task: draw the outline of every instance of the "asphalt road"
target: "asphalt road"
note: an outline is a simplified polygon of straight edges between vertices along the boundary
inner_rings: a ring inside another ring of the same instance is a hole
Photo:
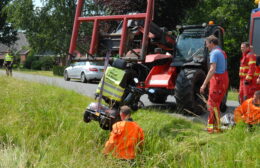
[[[13,77],[16,78],[28,81],[31,81],[50,85],[57,86],[62,88],[76,91],[76,92],[89,97],[94,98],[94,95],[97,87],[97,83],[80,83],[82,82],[76,80],[66,81],[62,78],[58,77],[51,77],[36,75],[29,74],[27,73],[13,72]],[[167,103],[163,105],[152,104],[148,99],[147,95],[143,95],[140,100],[144,103],[145,107],[149,107],[154,108],[159,110],[166,109],[175,110],[175,100],[173,96],[168,96],[167,101]],[[227,104],[228,107],[227,112],[229,113],[233,111],[235,107],[239,106],[238,102],[234,101],[228,101]],[[201,120],[205,122],[206,118],[207,118],[207,114],[202,115],[204,116],[196,117],[190,117],[189,115],[188,119],[195,120]],[[0,75],[5,75],[5,71],[1,70],[0,71]],[[175,115],[182,117],[182,115],[174,114]]]

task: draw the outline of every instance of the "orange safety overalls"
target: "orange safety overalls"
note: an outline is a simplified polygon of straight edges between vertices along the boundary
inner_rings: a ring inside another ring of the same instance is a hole
[[[208,127],[207,129],[209,133],[218,132],[220,131],[220,105],[227,91],[229,83],[229,79],[227,70],[222,74],[217,74],[215,73],[213,77],[210,80],[209,92],[208,103],[209,116],[208,117]],[[227,56],[225,52],[219,48],[216,48],[221,51],[227,61]]]
[[[239,106],[235,109],[234,114],[234,119],[236,123],[239,122],[244,122],[248,124],[259,124],[260,122],[260,107],[255,106],[253,103],[253,98],[250,98],[243,102],[242,105]]]
[[[110,134],[109,140],[106,142],[105,147],[103,153],[106,154],[112,152],[112,155],[117,158],[120,159],[132,160],[135,159],[136,154],[138,147],[138,146],[142,144],[144,140],[144,135],[143,131],[140,126],[136,123],[132,121],[121,121],[116,123],[115,123],[112,130]]]
[[[240,79],[239,96],[240,105],[241,103],[247,99],[253,97],[254,93],[257,89],[256,78],[257,80],[257,75],[255,74],[256,68],[256,58],[255,54],[251,51],[250,51],[247,53],[243,54],[243,56],[240,63],[239,75]],[[248,84],[245,84],[246,83]]]

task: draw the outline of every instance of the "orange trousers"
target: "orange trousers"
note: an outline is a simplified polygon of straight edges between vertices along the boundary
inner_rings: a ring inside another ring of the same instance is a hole
[[[214,131],[219,131],[220,129],[220,105],[227,91],[229,83],[228,73],[226,72],[223,74],[214,74],[210,81],[209,93],[208,102],[208,108],[209,112],[208,121],[208,129],[207,127],[208,132],[212,133]]]

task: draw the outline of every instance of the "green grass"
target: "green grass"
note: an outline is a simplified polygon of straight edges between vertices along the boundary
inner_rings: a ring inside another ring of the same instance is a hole
[[[35,70],[25,69],[14,69],[15,72],[19,72],[31,74],[36,75],[40,75],[45,76],[54,77],[53,72],[51,71]],[[57,77],[56,75],[55,77]]]
[[[233,89],[232,89],[228,91],[228,98],[227,99],[229,100],[238,101],[238,91]]]
[[[40,75],[45,76],[54,77],[53,72],[51,71],[41,71],[25,69],[16,69],[13,71],[27,73],[36,75]],[[234,101],[238,101],[238,91],[234,89],[232,89],[228,91],[228,98],[226,99]],[[57,77],[62,77],[60,76],[54,76]]]
[[[0,168],[29,168],[33,167],[42,168],[90,168],[109,167],[114,168],[131,167],[124,162],[116,160],[111,157],[105,158],[101,152],[109,135],[109,132],[101,130],[96,122],[85,124],[82,120],[82,115],[87,104],[93,100],[73,92],[51,86],[44,85],[22,81],[11,78],[0,76]],[[230,168],[239,167],[260,167],[260,128],[256,127],[254,131],[248,131],[246,125],[239,125],[235,128],[224,133],[210,135],[203,131],[204,125],[184,120],[185,119],[175,118],[167,113],[150,110],[140,110],[132,115],[133,117],[145,131],[145,144],[143,153],[137,156],[137,167],[157,168],[171,167],[175,168],[180,167],[220,167],[218,168],[226,167]]]

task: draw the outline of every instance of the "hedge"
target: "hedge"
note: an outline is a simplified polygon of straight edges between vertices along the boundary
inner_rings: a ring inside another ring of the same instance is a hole
[[[64,71],[66,67],[64,66],[54,66],[53,69],[53,74],[59,76],[63,76]]]

